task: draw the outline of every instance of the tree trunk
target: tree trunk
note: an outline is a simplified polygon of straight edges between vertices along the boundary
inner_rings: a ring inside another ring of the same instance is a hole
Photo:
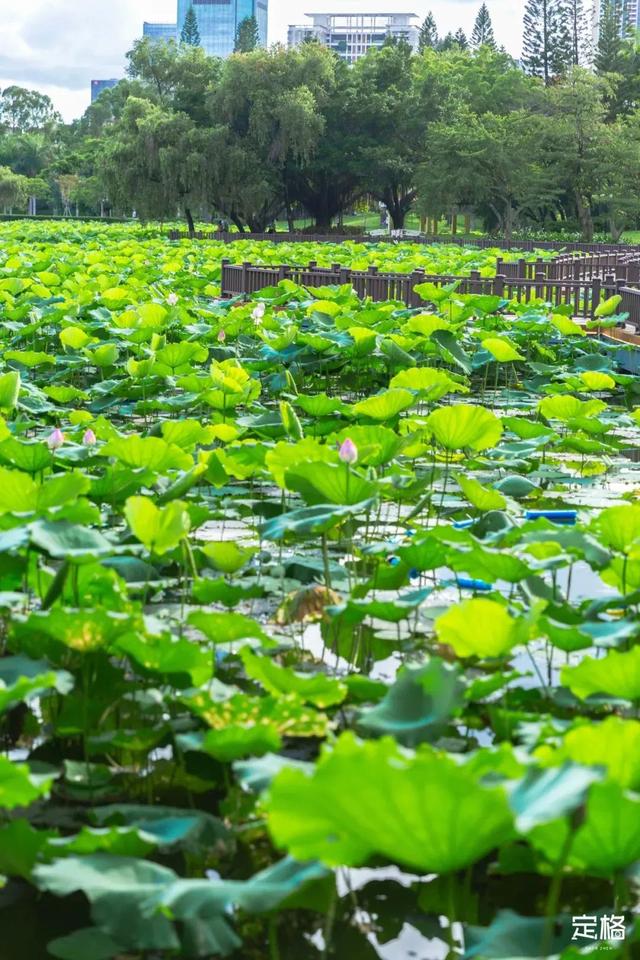
[[[583,197],[580,193],[576,191],[575,196],[577,214],[580,223],[583,241],[588,243],[593,242],[594,228],[590,204],[587,198]]]
[[[612,243],[617,244],[620,240],[625,228],[624,222],[620,223],[616,222],[615,217],[611,216],[610,221],[610,234]]]
[[[188,228],[189,237],[193,238],[195,234],[195,227],[193,217],[190,208],[185,207],[184,214],[187,222]]]

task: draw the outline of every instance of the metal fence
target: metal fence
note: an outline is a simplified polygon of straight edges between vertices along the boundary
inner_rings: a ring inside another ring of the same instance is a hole
[[[571,306],[573,316],[592,318],[595,310],[604,297],[619,292],[623,298],[620,310],[628,311],[631,320],[640,330],[640,290],[627,286],[625,279],[617,279],[612,273],[606,276],[564,277],[549,276],[542,270],[534,272],[533,276],[507,276],[503,272],[493,277],[481,277],[479,271],[473,271],[466,277],[447,275],[430,275],[419,269],[407,274],[381,272],[374,266],[365,271],[352,271],[336,263],[329,268],[319,267],[313,262],[304,267],[285,265],[274,267],[254,265],[249,262],[235,264],[223,259],[221,277],[221,295],[226,298],[253,294],[286,279],[303,286],[316,288],[328,285],[350,284],[360,298],[368,297],[375,301],[397,300],[410,307],[419,307],[425,302],[414,289],[418,284],[430,282],[437,286],[458,282],[458,291],[467,294],[489,294],[520,303],[541,300],[554,306]]]

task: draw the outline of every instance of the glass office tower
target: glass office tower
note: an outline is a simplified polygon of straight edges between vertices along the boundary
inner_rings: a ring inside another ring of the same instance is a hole
[[[193,5],[197,18],[202,47],[210,56],[227,57],[233,52],[238,25],[246,18],[254,16],[257,22],[261,46],[267,44],[268,0],[178,0],[178,19],[177,34],[179,39],[189,7]]]

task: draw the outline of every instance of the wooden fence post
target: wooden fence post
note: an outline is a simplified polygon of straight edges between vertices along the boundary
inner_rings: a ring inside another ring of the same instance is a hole
[[[594,317],[596,308],[598,307],[601,299],[601,281],[599,277],[594,277],[591,282],[591,300],[589,313],[591,318]]]
[[[501,274],[496,274],[493,285],[493,294],[502,298],[504,294],[504,290],[506,279],[505,275]]]
[[[231,262],[228,258],[223,258],[221,261],[221,296],[226,297],[229,291],[228,289],[227,278],[226,274]]]
[[[246,295],[251,292],[249,289],[249,272],[251,267],[251,263],[245,261],[242,265],[241,283],[242,287],[240,292]]]

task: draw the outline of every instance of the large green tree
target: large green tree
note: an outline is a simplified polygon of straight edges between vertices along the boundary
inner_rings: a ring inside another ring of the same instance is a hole
[[[234,52],[241,53],[246,53],[250,52],[258,47],[260,41],[258,24],[254,16],[250,16],[243,19],[238,25],[235,39]]]
[[[482,46],[487,46],[493,48],[496,46],[492,23],[489,11],[487,4],[483,2],[478,11],[471,36],[470,42],[473,49],[477,49]]]
[[[430,10],[424,20],[420,29],[418,41],[418,52],[422,53],[427,49],[435,49],[438,45],[439,41],[437,27],[433,14]]]
[[[192,3],[186,14],[181,33],[181,42],[192,46],[200,46],[201,40],[197,16]]]
[[[564,0],[527,0],[523,22],[523,37],[522,60],[525,70],[532,75],[541,77],[547,86],[555,77],[564,73],[571,63],[571,47],[570,26]]]

